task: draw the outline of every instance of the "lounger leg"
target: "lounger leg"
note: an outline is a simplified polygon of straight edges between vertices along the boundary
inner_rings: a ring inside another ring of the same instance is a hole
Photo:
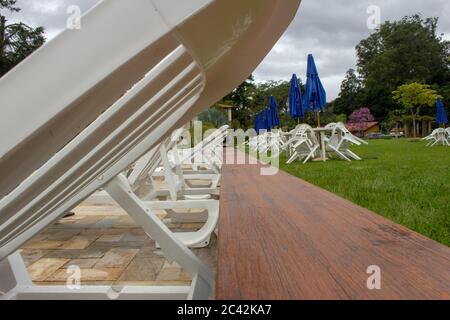
[[[16,252],[0,263],[0,297],[6,295],[10,292],[15,288],[19,286],[31,286],[32,282],[27,271],[25,264],[18,250]]]
[[[170,259],[175,261],[187,271],[195,277],[197,275],[200,280],[197,283],[202,286],[208,285],[208,290],[200,290],[203,294],[202,299],[209,299],[209,293],[214,283],[214,275],[203,262],[198,259],[174,234],[149,208],[145,206],[142,202],[132,191],[126,178],[120,175],[115,178],[107,185],[106,190],[115,200],[144,230],[150,237],[158,243],[165,254]]]

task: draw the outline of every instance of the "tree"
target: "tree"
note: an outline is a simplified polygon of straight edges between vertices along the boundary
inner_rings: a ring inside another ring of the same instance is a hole
[[[219,110],[215,108],[211,108],[204,112],[199,115],[198,118],[201,121],[205,123],[209,123],[213,125],[217,128],[218,128],[224,125],[228,122],[227,118],[225,114]]]
[[[222,99],[222,100],[219,104],[231,105],[237,107],[233,112],[233,118],[239,121],[243,127],[248,128],[253,127],[253,121],[251,120],[253,115],[252,109],[254,97],[256,86],[254,83],[254,79],[251,74],[243,83]]]
[[[355,111],[350,115],[349,119],[349,123],[363,123],[372,122],[375,120],[369,108],[359,108],[361,109]]]
[[[357,75],[355,69],[349,69],[346,74],[346,76],[341,85],[341,91],[339,95],[334,104],[334,111],[339,114],[343,114],[350,115],[360,104],[361,82]]]
[[[350,116],[348,122],[356,125],[357,129],[360,133],[365,130],[365,124],[366,124],[375,120],[369,108],[360,108],[360,109],[353,112]]]
[[[391,131],[394,127],[395,129],[395,136],[398,140],[400,136],[400,131],[399,124],[403,122],[403,117],[405,113],[405,109],[397,109],[392,111],[391,111],[388,116],[384,121],[381,126],[387,130],[385,131]]]
[[[417,136],[416,118],[420,113],[421,108],[425,106],[432,107],[436,103],[436,99],[440,97],[435,90],[434,90],[428,85],[414,82],[414,83],[407,84],[400,86],[397,90],[393,92],[393,99],[411,114],[412,118],[413,126],[413,137],[416,138]]]
[[[449,61],[450,43],[437,34],[438,18],[432,18],[422,19],[420,15],[414,15],[398,21],[383,23],[378,30],[367,38],[361,41],[356,47],[358,72],[362,79],[363,90],[362,101],[364,105],[369,105],[377,118],[385,118],[391,110],[395,110],[396,106],[390,93],[403,84],[414,82],[435,84],[441,86],[450,80]]]
[[[44,28],[41,27],[33,28],[21,22],[8,25],[6,17],[0,13],[0,78],[11,69],[18,64],[38,48],[45,43]],[[21,10],[15,6],[17,0],[0,0],[0,9],[12,12],[17,12]]]

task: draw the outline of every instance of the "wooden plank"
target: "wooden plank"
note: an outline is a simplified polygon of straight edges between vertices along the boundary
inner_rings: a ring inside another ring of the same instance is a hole
[[[322,189],[282,172],[274,176],[260,176],[261,165],[231,165],[225,164],[222,175],[216,296],[219,300],[293,299],[450,299],[450,248],[433,241]],[[367,285],[367,268],[373,264],[381,268],[381,290],[368,290]]]

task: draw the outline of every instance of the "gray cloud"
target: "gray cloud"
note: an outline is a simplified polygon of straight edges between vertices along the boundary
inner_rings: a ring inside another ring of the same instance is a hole
[[[372,4],[380,7],[382,21],[402,18],[403,16],[419,13],[426,17],[431,16],[440,17],[439,29],[447,39],[450,32],[450,19],[444,19],[450,15],[450,1],[446,0],[304,0],[293,23],[254,74],[257,81],[274,80],[288,80],[294,72],[303,79],[306,72],[306,58],[309,53],[314,54],[321,77],[328,94],[329,100],[335,98],[339,92],[340,84],[349,68],[355,68],[356,58],[354,48],[360,40],[368,36],[371,32],[366,25],[368,17],[366,10]],[[19,0],[18,5],[22,8],[21,12],[12,14],[8,18],[13,21],[23,21],[28,24],[36,26],[45,26],[48,39],[52,38],[64,28],[67,19],[66,8],[71,5],[79,5],[84,12],[94,5],[99,0]]]

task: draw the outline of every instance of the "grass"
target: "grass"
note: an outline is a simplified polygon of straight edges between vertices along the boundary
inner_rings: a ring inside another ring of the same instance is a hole
[[[372,140],[368,146],[351,148],[365,160],[358,162],[347,162],[339,160],[317,163],[311,162],[305,165],[298,162],[289,165],[285,165],[286,159],[283,155],[280,160],[280,169],[341,196],[351,201],[443,244],[450,246],[450,147],[427,148],[422,141],[400,140]]]

